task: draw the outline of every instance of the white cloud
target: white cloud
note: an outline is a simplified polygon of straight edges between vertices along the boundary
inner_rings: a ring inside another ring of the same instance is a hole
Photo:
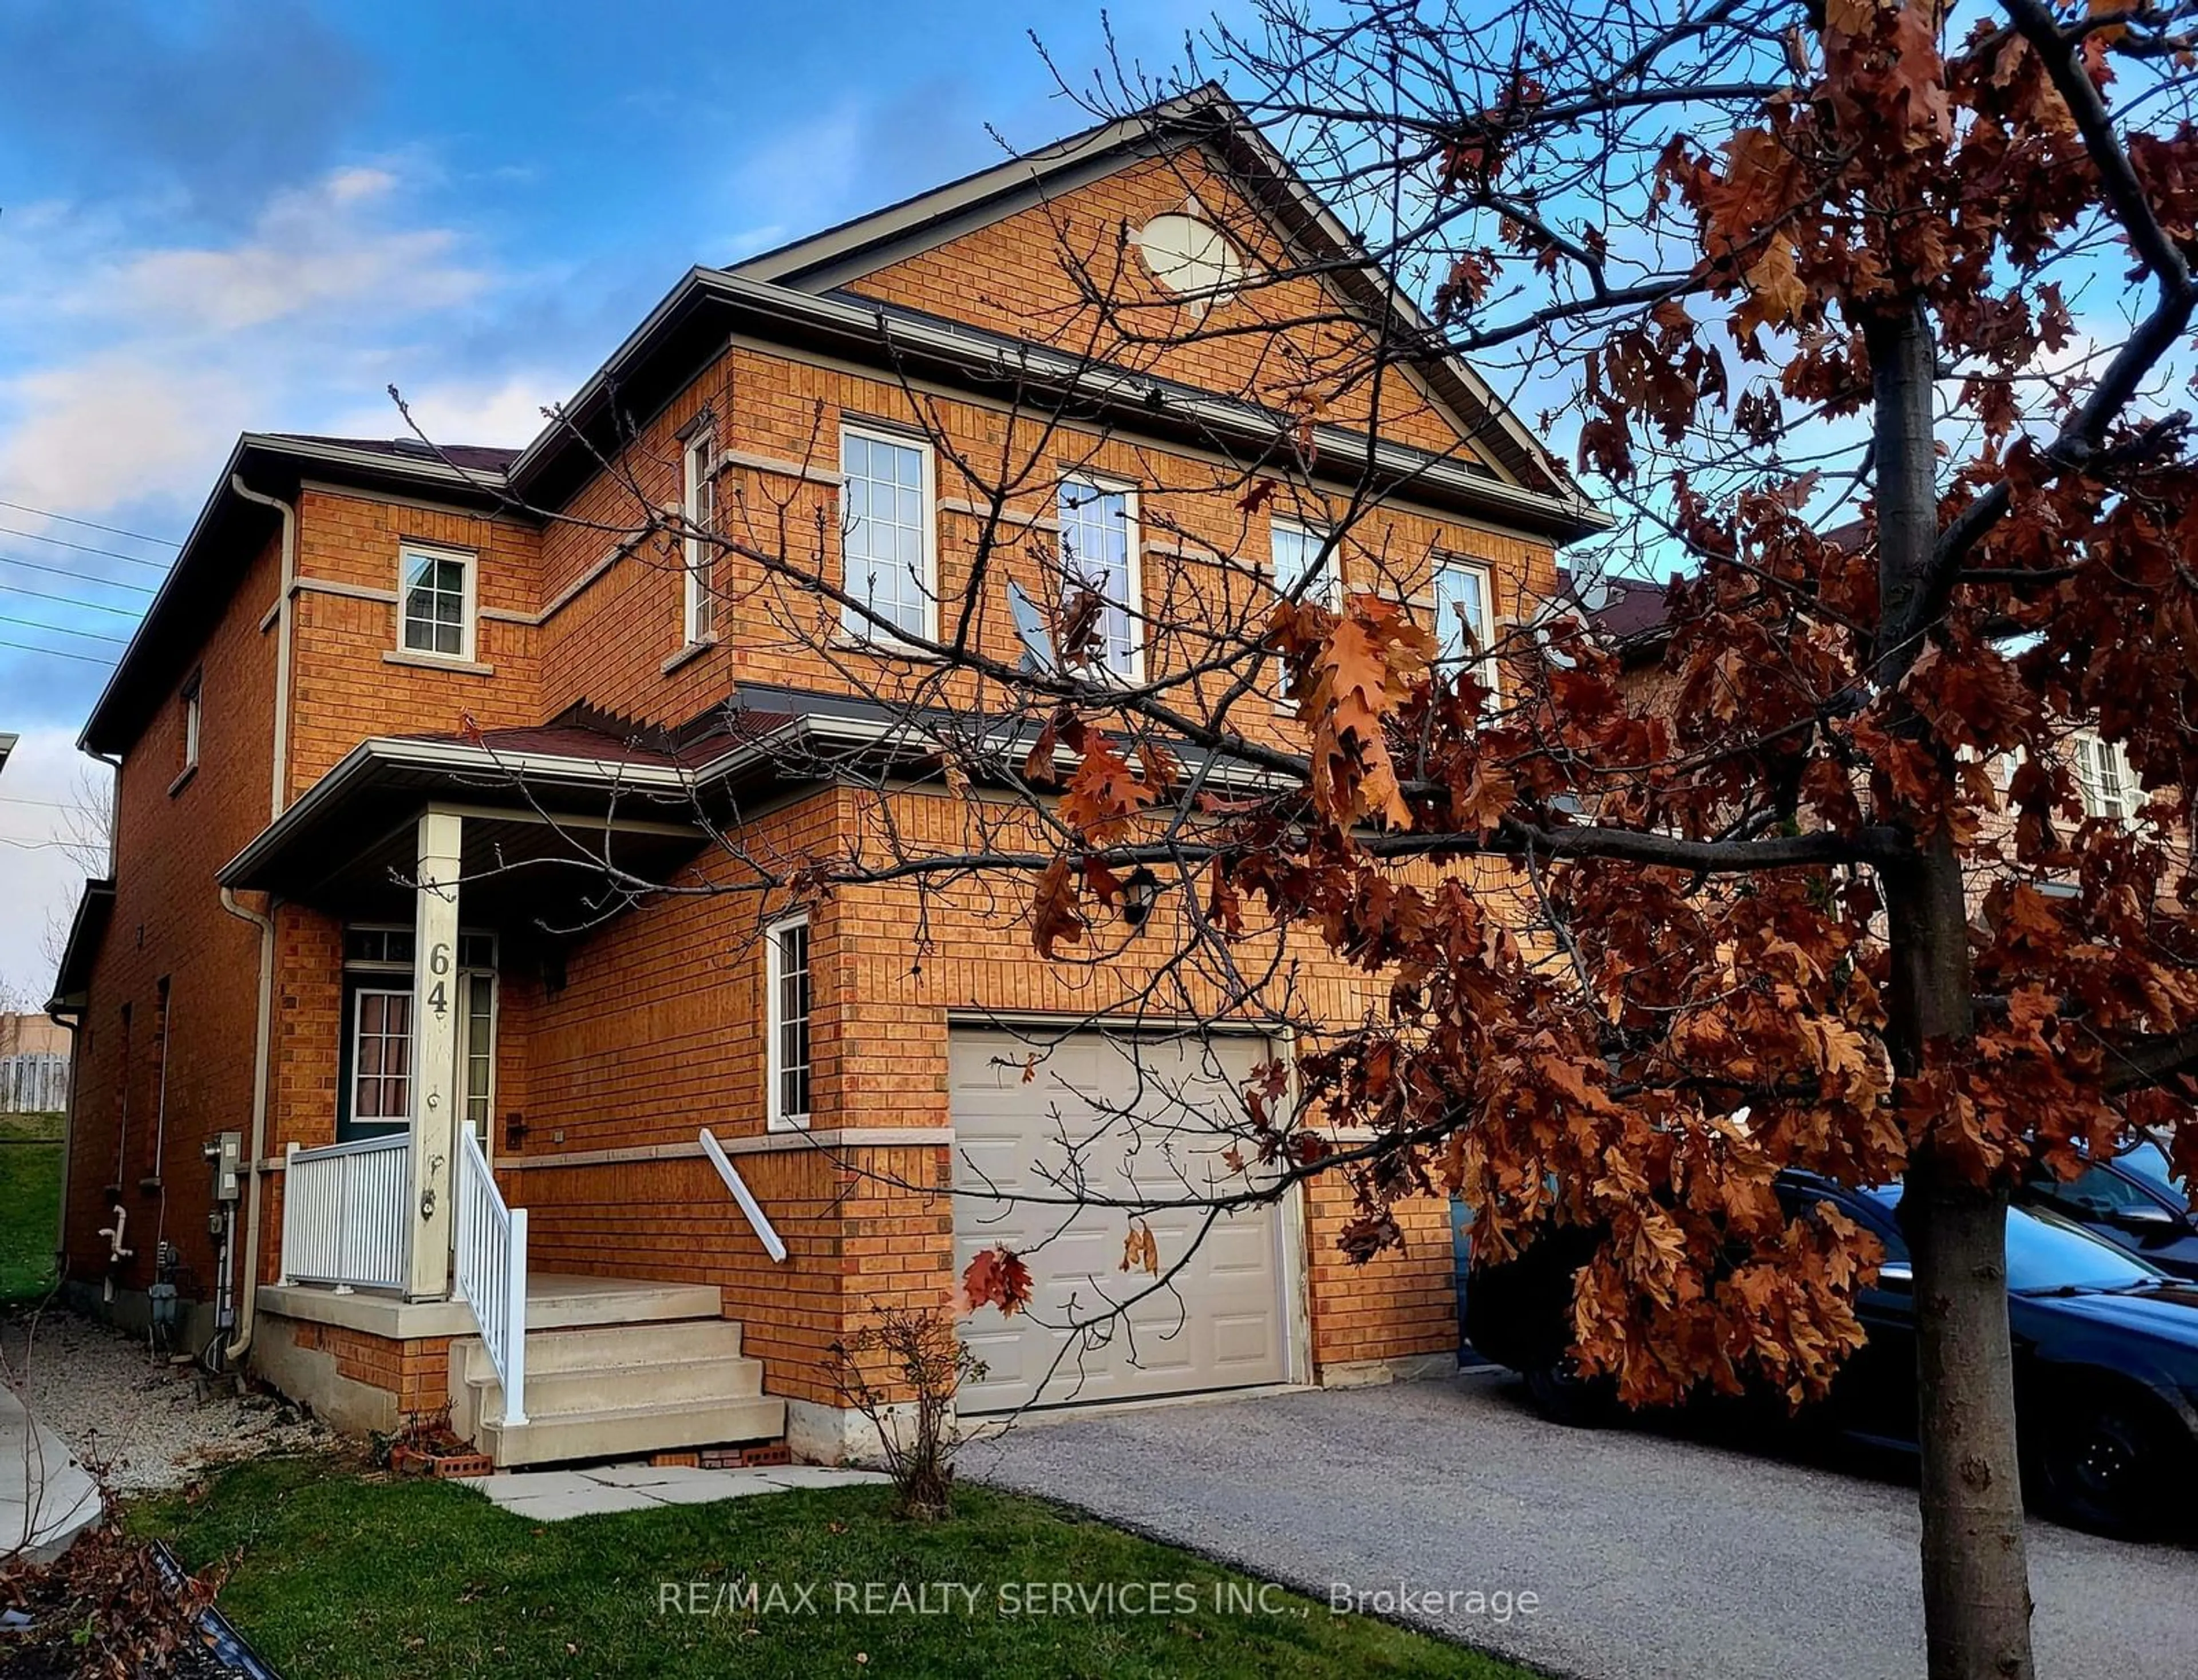
[[[569,376],[532,371],[491,381],[435,381],[399,387],[414,421],[434,443],[525,446],[546,424],[541,411],[545,404],[563,400],[567,392]],[[367,437],[397,436],[404,430],[404,418],[387,400],[337,416],[328,426],[335,435]]]
[[[160,497],[195,509],[237,432],[247,429],[329,430],[329,415],[365,406],[391,379],[445,372],[432,323],[489,293],[500,281],[455,230],[406,217],[414,175],[394,167],[350,166],[270,196],[247,230],[227,246],[166,246],[131,240],[129,218],[43,203],[27,223],[16,220],[0,289],[0,363],[21,369],[0,381],[0,497],[59,512],[84,514]],[[369,429],[377,435],[392,429],[386,412]]]
[[[218,366],[195,366],[140,348],[96,352],[84,359],[26,374],[4,387],[21,418],[0,434],[0,485],[11,500],[55,510],[99,509],[148,492],[168,492],[189,498],[204,492],[212,442],[220,448],[250,423],[254,393],[250,382]]]
[[[114,274],[108,299],[95,286],[90,306],[171,323],[185,330],[233,332],[338,305],[358,305],[378,315],[444,308],[463,301],[481,291],[488,276],[457,261],[458,235],[448,229],[381,229],[367,212],[396,190],[398,178],[382,169],[350,168],[335,171],[309,189],[277,194],[265,210],[247,241],[227,248],[153,250],[134,255]]]
[[[0,978],[44,999],[55,974],[46,947],[49,921],[73,912],[86,869],[67,844],[84,831],[82,822],[67,808],[84,800],[85,773],[103,777],[104,769],[76,752],[73,730],[49,728],[26,730],[0,776],[0,866],[9,887],[0,897]]]

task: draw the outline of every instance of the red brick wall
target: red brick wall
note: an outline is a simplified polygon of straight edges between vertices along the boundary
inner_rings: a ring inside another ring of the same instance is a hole
[[[848,289],[1218,392],[1284,406],[1302,388],[1323,398],[1322,419],[1363,429],[1375,409],[1375,393],[1364,378],[1368,336],[1338,317],[1342,303],[1315,277],[1260,278],[1303,264],[1284,253],[1263,218],[1197,148],[1142,162],[850,282]],[[1137,231],[1156,214],[1187,211],[1223,228],[1246,258],[1250,282],[1199,317],[1154,282],[1133,244]],[[1399,369],[1389,369],[1381,393],[1379,432],[1398,440],[1472,457],[1454,425]],[[1125,251],[1118,243],[1125,229],[1133,241]],[[1090,299],[1094,290],[1108,300],[1104,309]]]
[[[341,1377],[395,1394],[400,1419],[416,1416],[425,1417],[445,1411],[449,1406],[448,1356],[451,1338],[436,1337],[396,1340],[346,1328],[290,1319],[284,1323],[292,1344],[300,1352],[323,1353],[331,1359]]]
[[[109,1224],[117,1179],[135,1258],[112,1274],[119,1288],[140,1291],[153,1281],[155,1242],[162,1237],[178,1244],[194,1296],[212,1295],[216,1249],[206,1227],[212,1181],[200,1149],[223,1129],[250,1134],[259,933],[222,909],[211,878],[265,823],[270,791],[275,639],[257,626],[278,588],[279,544],[272,539],[246,568],[233,606],[201,650],[201,708],[200,767],[181,787],[173,787],[183,762],[183,712],[178,688],[123,758],[117,782],[116,897],[113,918],[91,971],[89,1005],[78,1038],[65,1244],[69,1279],[92,1283],[108,1275],[100,1227]],[[163,976],[170,982],[164,1123],[158,991]],[[140,1191],[141,1178],[159,1177],[160,1194]],[[122,1009],[131,1012],[126,1054]]]
[[[299,577],[383,592],[387,601],[301,590],[294,607],[288,765],[289,797],[298,797],[363,738],[387,734],[457,733],[468,717],[482,730],[544,722],[535,626],[483,615],[476,625],[475,661],[493,674],[390,663],[383,655],[398,651],[397,604],[400,544],[408,538],[475,554],[478,606],[488,613],[533,613],[538,604],[538,539],[533,528],[509,520],[436,510],[425,504],[310,490],[299,496]]]

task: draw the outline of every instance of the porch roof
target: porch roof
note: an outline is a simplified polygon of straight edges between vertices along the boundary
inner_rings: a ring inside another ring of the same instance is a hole
[[[462,892],[468,918],[490,923],[584,910],[616,879],[640,886],[666,883],[707,844],[705,818],[736,784],[770,772],[761,750],[788,719],[747,716],[736,727],[683,742],[663,732],[624,739],[602,729],[568,722],[458,735],[379,736],[363,741],[216,874],[218,884],[358,915],[402,912],[410,904],[418,813],[432,805],[464,817]]]

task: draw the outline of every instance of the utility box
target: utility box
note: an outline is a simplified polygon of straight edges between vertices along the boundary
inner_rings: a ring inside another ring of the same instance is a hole
[[[231,1203],[240,1199],[241,1174],[241,1132],[234,1130],[223,1131],[206,1142],[202,1152],[213,1169],[215,1200]]]

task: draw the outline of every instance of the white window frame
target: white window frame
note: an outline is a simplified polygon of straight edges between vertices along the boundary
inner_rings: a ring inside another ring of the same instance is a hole
[[[1064,475],[1055,485],[1054,515],[1063,541],[1061,586],[1064,602],[1067,583],[1065,544],[1067,521],[1060,518],[1061,494],[1073,488],[1123,496],[1127,537],[1125,590],[1129,630],[1129,669],[1123,672],[1106,665],[1100,671],[1084,674],[1133,686],[1143,680],[1146,621],[1143,608],[1141,492],[1134,483],[1096,474],[1079,472]]]
[[[718,640],[716,617],[718,603],[712,585],[717,551],[707,540],[690,533],[683,539],[682,631],[684,647],[708,646]],[[717,518],[717,440],[714,430],[706,427],[684,440],[682,450],[682,509],[688,524],[698,529],[715,532]]]
[[[352,1001],[346,1028],[349,1037],[349,1090],[346,1094],[348,1120],[354,1131],[361,1125],[387,1127],[410,1126],[417,1104],[419,1069],[416,1064],[418,1027],[417,1008],[414,990],[409,981],[402,986],[360,985],[351,989]],[[402,1036],[384,1032],[375,1035],[386,1043],[401,1042],[406,1045],[406,1071],[404,1076],[405,1102],[404,1114],[363,1117],[358,1113],[361,1084],[364,1078],[391,1078],[387,1073],[368,1076],[363,1069],[360,1054],[364,1000],[370,997],[382,998],[402,997],[407,1005],[407,1030]]]
[[[408,658],[436,660],[458,666],[475,663],[479,555],[474,550],[408,540],[399,544],[397,570],[397,650]],[[412,646],[408,639],[408,599],[412,562],[419,560],[456,561],[462,567],[461,646],[456,653],[443,653],[432,647],[422,648]]]
[[[2134,818],[2145,803],[2133,770],[2120,744],[2108,741],[2090,729],[2076,730],[2068,739],[2070,759],[2084,811],[2089,818],[2125,823]],[[2105,772],[2110,768],[2119,791],[2110,799],[2106,785]]]
[[[814,1097],[815,955],[812,927],[805,912],[781,918],[765,927],[766,1130],[777,1131],[808,1130],[811,1113],[788,1113],[783,1107],[782,1076],[788,1070],[782,1045],[785,1022],[782,997],[783,974],[782,935],[799,927],[805,933],[805,970],[809,978],[807,1010],[802,1019],[807,1055],[804,1065],[809,1084],[812,1107]]]
[[[1276,556],[1276,538],[1285,533],[1295,534],[1328,549],[1326,574],[1320,586],[1299,596],[1300,602],[1311,601],[1336,613],[1341,611],[1345,591],[1341,565],[1341,546],[1332,530],[1287,516],[1276,515],[1271,519],[1268,563],[1269,580],[1278,603],[1288,594]],[[1287,697],[1288,660],[1278,654],[1273,663],[1274,705],[1280,710],[1293,711],[1295,704]]]
[[[1494,575],[1490,564],[1465,555],[1437,551],[1429,576],[1428,597],[1437,646],[1436,665],[1444,666],[1463,664],[1463,658],[1442,653],[1448,625],[1441,581],[1445,572],[1470,573],[1477,577],[1482,621],[1474,628],[1482,649],[1479,660],[1479,674],[1488,693],[1487,709],[1492,711],[1500,699],[1499,674],[1492,648],[1494,639]]]
[[[931,440],[885,427],[843,419],[840,425],[840,467],[845,478],[846,442],[849,437],[916,451],[921,462],[921,573],[918,581],[922,619],[916,633],[926,641],[938,641],[939,571],[937,535],[936,455]],[[840,616],[840,634],[852,642],[888,648],[911,646],[902,636],[843,606]],[[846,542],[850,524],[842,487],[840,516],[840,579],[842,590],[851,596],[858,593],[850,573]]]
[[[183,757],[182,770],[185,775],[195,770],[200,764],[202,733],[202,705],[203,671],[194,673],[183,686],[181,695],[183,704]]]

